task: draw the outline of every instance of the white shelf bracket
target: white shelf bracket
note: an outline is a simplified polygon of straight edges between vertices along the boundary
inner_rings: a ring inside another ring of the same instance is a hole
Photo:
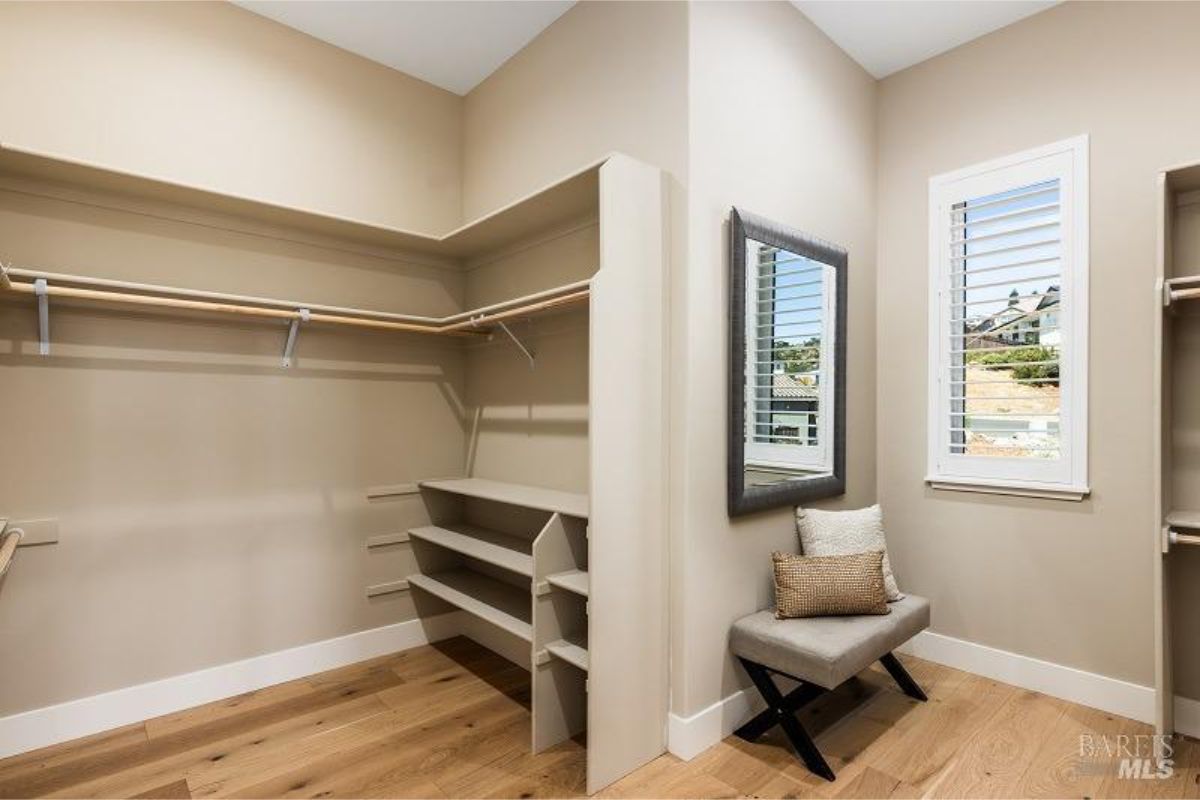
[[[48,285],[46,279],[40,277],[34,281],[34,288],[38,303],[39,327],[39,354],[45,356],[49,354],[49,332]]]
[[[293,355],[299,331],[299,327],[302,322],[309,322],[311,315],[310,310],[306,308],[297,309],[297,315],[291,320],[283,354],[282,366],[289,369],[292,365]]]

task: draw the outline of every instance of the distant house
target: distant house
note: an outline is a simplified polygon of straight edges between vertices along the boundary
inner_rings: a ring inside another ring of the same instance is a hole
[[[1059,286],[1050,286],[1045,293],[1034,292],[1031,296],[1022,297],[1015,288],[1010,295],[1008,305],[999,311],[984,317],[967,320],[965,324],[965,349],[974,349],[1021,344],[1035,346],[1056,347],[1061,340],[1058,325],[1060,298]]]
[[[811,376],[775,372],[772,376],[772,386],[769,404],[770,414],[769,431],[771,436],[804,439],[810,444],[816,444],[818,432],[818,411],[819,386]]]

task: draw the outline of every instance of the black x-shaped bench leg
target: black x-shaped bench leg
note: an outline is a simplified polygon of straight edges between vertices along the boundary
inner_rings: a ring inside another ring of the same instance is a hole
[[[796,712],[827,691],[818,685],[801,681],[797,687],[785,696],[778,689],[767,667],[739,657],[740,661],[766,703],[767,708],[735,731],[735,735],[747,741],[754,741],[777,724],[781,726],[792,747],[810,771],[830,781],[835,781],[835,775],[810,736],[796,716]],[[879,660],[905,694],[924,702],[927,697],[896,657],[889,652]]]

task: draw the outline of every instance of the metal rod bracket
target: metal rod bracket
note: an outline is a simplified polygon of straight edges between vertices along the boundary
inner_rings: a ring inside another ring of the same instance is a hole
[[[49,354],[49,349],[48,286],[46,279],[40,277],[34,281],[34,290],[38,300],[39,328],[39,354],[44,356]]]
[[[297,309],[297,315],[291,320],[283,354],[282,366],[289,369],[292,365],[294,351],[299,331],[299,327],[301,323],[310,321],[311,313],[309,309],[305,308]]]
[[[529,366],[531,370],[535,370],[535,355],[510,329],[504,321],[498,321],[497,324],[529,361]]]

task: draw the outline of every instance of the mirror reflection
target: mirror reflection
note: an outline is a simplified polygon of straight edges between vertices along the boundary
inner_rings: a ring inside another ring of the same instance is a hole
[[[833,267],[805,256],[753,239],[747,239],[746,421],[744,463],[745,485],[758,486],[832,473],[832,358],[834,301]]]

